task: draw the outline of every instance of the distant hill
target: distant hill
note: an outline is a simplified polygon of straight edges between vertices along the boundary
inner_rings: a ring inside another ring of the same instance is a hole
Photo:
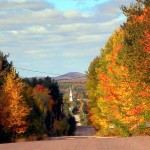
[[[82,73],[76,72],[68,72],[70,73],[66,73],[66,74],[55,77],[53,77],[54,80],[59,81],[73,80],[86,80],[86,75]]]
[[[50,77],[53,79],[57,81],[61,81],[62,79],[62,81],[69,80],[86,80],[86,75],[82,73],[76,72],[70,72],[56,77]],[[30,79],[36,78],[37,80],[47,78],[45,77],[26,77],[26,79],[32,80]],[[25,79],[24,77],[23,79]]]
[[[73,98],[75,99],[79,99],[83,98],[83,99],[87,98],[86,91],[85,82],[86,84],[86,75],[82,73],[76,72],[71,72],[55,77],[50,77],[53,79],[58,82],[59,86],[60,92],[65,94],[66,93],[68,95],[70,87],[72,89],[73,93]],[[22,80],[28,81],[29,79],[29,81],[34,79],[38,80],[42,79],[43,81],[44,79],[45,78],[47,77],[29,77],[31,78],[25,78]]]

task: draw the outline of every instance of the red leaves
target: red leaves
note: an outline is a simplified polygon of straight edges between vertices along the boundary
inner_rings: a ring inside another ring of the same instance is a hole
[[[145,37],[145,38],[139,41],[142,45],[143,43],[144,48],[143,49],[145,52],[150,53],[150,33],[147,32],[149,31],[144,31]]]
[[[110,77],[107,76],[107,75],[102,72],[100,72],[100,77],[99,75],[100,79],[100,80],[109,81],[110,81]]]
[[[54,105],[55,103],[55,101],[53,100],[51,100],[49,101],[50,105]]]
[[[110,77],[105,74],[102,72],[100,72],[100,77],[99,75],[100,82],[101,80],[100,86],[108,91],[110,91],[110,86],[109,81],[110,83]]]
[[[122,45],[118,45],[117,48],[118,50],[122,50],[123,46],[122,48]]]
[[[143,22],[144,18],[144,15],[139,15],[141,16],[137,16],[137,21],[139,22]]]
[[[150,97],[150,93],[149,93],[146,91],[140,91],[138,94],[138,96],[143,97]]]
[[[134,23],[139,22],[140,23],[148,21],[148,15],[150,14],[148,14],[150,10],[150,7],[146,8],[143,9],[143,14],[137,15],[133,15],[132,18],[133,22],[136,22]]]
[[[54,104],[55,106],[55,101],[51,99],[49,102],[49,110],[52,111]]]
[[[43,91],[48,90],[42,85],[38,84],[33,88],[35,88],[41,92],[45,92]]]
[[[147,13],[149,10],[149,8],[144,8],[143,11],[145,13]]]
[[[112,66],[108,66],[107,69],[112,72],[113,71],[113,67]]]
[[[128,113],[130,116],[137,115],[142,111],[138,109],[131,109]]]
[[[128,111],[127,114],[130,116],[139,115],[142,111],[143,113],[143,104],[139,104],[136,108],[133,108]]]

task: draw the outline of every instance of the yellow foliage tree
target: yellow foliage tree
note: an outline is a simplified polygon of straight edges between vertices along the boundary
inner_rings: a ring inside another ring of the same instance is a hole
[[[1,115],[1,124],[4,130],[9,132],[16,133],[20,134],[25,132],[28,126],[27,120],[26,120],[30,110],[26,104],[22,96],[23,83],[22,83],[20,78],[16,75],[14,68],[12,68],[10,73],[8,73],[5,77],[5,82],[2,88],[2,92],[3,98],[2,96],[3,105]]]

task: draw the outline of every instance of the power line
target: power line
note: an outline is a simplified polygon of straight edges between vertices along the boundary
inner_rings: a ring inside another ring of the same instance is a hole
[[[22,68],[14,67],[14,68],[27,71],[31,72],[42,73],[49,75],[51,74],[52,75],[56,75],[61,76],[61,74],[58,74],[45,72],[34,70]],[[69,79],[58,79],[56,80],[61,81],[66,80],[64,81],[69,80],[77,79],[85,77],[85,75],[83,76],[78,77],[72,76],[68,76],[73,78]],[[68,75],[64,75],[62,76],[66,76]],[[50,78],[54,78],[56,77],[52,77]]]
[[[52,73],[44,72],[33,70],[21,68],[14,67],[14,68],[27,71],[39,73],[49,74],[48,75],[50,74],[53,75],[59,75],[61,74],[56,74]]]

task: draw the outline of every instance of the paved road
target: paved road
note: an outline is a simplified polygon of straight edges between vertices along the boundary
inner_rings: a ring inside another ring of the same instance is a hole
[[[11,143],[13,144],[0,144],[0,150],[150,150],[150,137],[148,136],[146,137],[141,137],[123,138],[103,138],[85,137],[73,137],[67,138],[69,137],[59,138],[54,138],[50,140],[41,141],[33,142]]]
[[[96,132],[95,131],[94,127],[93,127],[89,125],[85,125],[83,126],[77,126],[75,134],[77,136],[91,136],[95,135]]]

